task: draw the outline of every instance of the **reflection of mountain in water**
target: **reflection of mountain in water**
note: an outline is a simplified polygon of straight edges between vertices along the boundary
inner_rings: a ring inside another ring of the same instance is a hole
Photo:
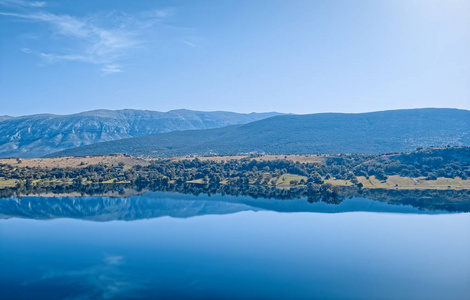
[[[14,197],[0,200],[0,216],[5,217],[20,217],[36,219],[69,218],[86,219],[99,221],[118,220],[131,220],[153,218],[167,216],[179,218],[183,218],[201,215],[214,214],[227,214],[241,211],[252,210],[252,208],[246,205],[221,201],[206,201],[201,197],[182,195],[168,195],[164,193],[150,193],[150,195],[138,196],[127,198],[95,197],[26,197],[18,198]]]
[[[71,218],[100,221],[121,220],[135,220],[167,216],[181,218],[214,214],[229,214],[244,211],[258,211],[263,210],[279,212],[304,212],[335,213],[361,211],[399,213],[433,214],[446,213],[446,211],[426,211],[407,205],[392,205],[387,203],[364,198],[355,198],[347,199],[338,204],[329,204],[322,202],[309,203],[304,199],[284,200],[262,199],[256,199],[249,197],[242,197],[215,195],[211,196],[203,195],[198,196],[172,193],[156,192],[149,192],[144,195],[127,198],[93,197],[25,197],[21,198],[13,197],[0,200],[0,218],[18,217],[36,219]]]

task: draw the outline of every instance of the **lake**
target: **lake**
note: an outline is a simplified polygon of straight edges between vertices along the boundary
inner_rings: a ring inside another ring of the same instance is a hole
[[[466,299],[470,293],[470,214],[466,212],[448,212],[444,210],[424,210],[408,205],[395,205],[363,198],[347,199],[336,205],[320,202],[310,203],[305,199],[281,200],[215,195],[188,195],[158,192],[149,192],[143,195],[126,198],[94,197],[29,197],[0,199],[0,299]]]

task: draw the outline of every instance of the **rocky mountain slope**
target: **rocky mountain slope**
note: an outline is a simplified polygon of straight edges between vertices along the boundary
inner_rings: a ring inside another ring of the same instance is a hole
[[[19,117],[0,116],[0,157],[40,157],[50,153],[90,144],[121,139],[175,131],[217,128],[237,124],[243,124],[269,117],[279,115],[278,113],[260,113],[242,114],[230,112],[203,112],[187,110],[177,110],[166,112],[135,110],[97,110],[69,115],[57,115],[47,114],[23,116]]]

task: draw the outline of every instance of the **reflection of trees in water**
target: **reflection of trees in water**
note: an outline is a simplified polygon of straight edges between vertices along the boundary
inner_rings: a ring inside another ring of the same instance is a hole
[[[330,204],[334,204],[337,205],[341,203],[345,198],[344,196],[340,195],[336,194],[338,195],[334,195],[322,196],[323,195],[309,196],[306,200],[310,203],[323,202]]]
[[[37,195],[47,193],[61,194],[76,193],[83,195],[104,195],[123,196],[126,190],[135,190],[139,192],[147,190],[155,191],[172,192],[197,195],[202,194],[216,194],[238,196],[249,196],[255,198],[291,199],[300,198],[306,198],[309,203],[322,202],[330,204],[340,204],[345,198],[356,197],[362,197],[398,205],[409,205],[422,209],[433,210],[461,211],[466,212],[470,211],[470,190],[398,190],[376,189],[359,189],[355,187],[338,187],[327,184],[317,185],[312,184],[302,187],[297,186],[289,189],[284,189],[263,185],[251,185],[247,184],[233,185],[215,184],[173,183],[154,181],[154,182],[140,185],[122,184],[68,185],[61,185],[44,187],[32,186],[25,186],[20,189],[14,188],[0,189],[0,197],[8,197],[24,195]]]
[[[470,190],[398,190],[376,189],[362,190],[360,194],[363,197],[375,200],[386,202],[390,204],[401,205],[410,205],[421,209],[432,210],[444,210],[454,212],[470,212]]]

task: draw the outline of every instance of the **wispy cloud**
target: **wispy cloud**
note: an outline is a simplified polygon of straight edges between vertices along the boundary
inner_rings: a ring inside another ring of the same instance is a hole
[[[173,14],[173,10],[160,10],[146,11],[134,15],[123,13],[111,12],[105,15],[96,15],[79,18],[74,16],[62,14],[56,14],[43,10],[44,2],[29,2],[18,0],[0,0],[0,4],[13,4],[30,8],[26,11],[16,12],[0,12],[0,16],[9,17],[26,21],[46,24],[52,28],[53,37],[64,37],[64,47],[59,50],[47,51],[41,50],[21,49],[25,53],[39,56],[47,62],[52,63],[60,61],[73,61],[99,65],[104,74],[118,73],[123,71],[123,67],[119,62],[127,55],[130,50],[144,47],[145,41],[145,31],[161,23],[163,19],[168,18]],[[65,41],[67,41],[67,47],[65,47]],[[72,40],[72,47],[69,46]]]
[[[41,1],[32,1],[14,0],[0,0],[0,5],[13,6],[25,7],[38,8],[43,7],[47,4],[45,2]]]
[[[181,40],[182,43],[190,47],[194,47],[193,48],[198,46],[197,44],[187,40]]]
[[[118,73],[123,72],[122,67],[121,65],[117,64],[108,64],[110,65],[106,65],[100,70],[102,71],[104,75],[115,73]]]

